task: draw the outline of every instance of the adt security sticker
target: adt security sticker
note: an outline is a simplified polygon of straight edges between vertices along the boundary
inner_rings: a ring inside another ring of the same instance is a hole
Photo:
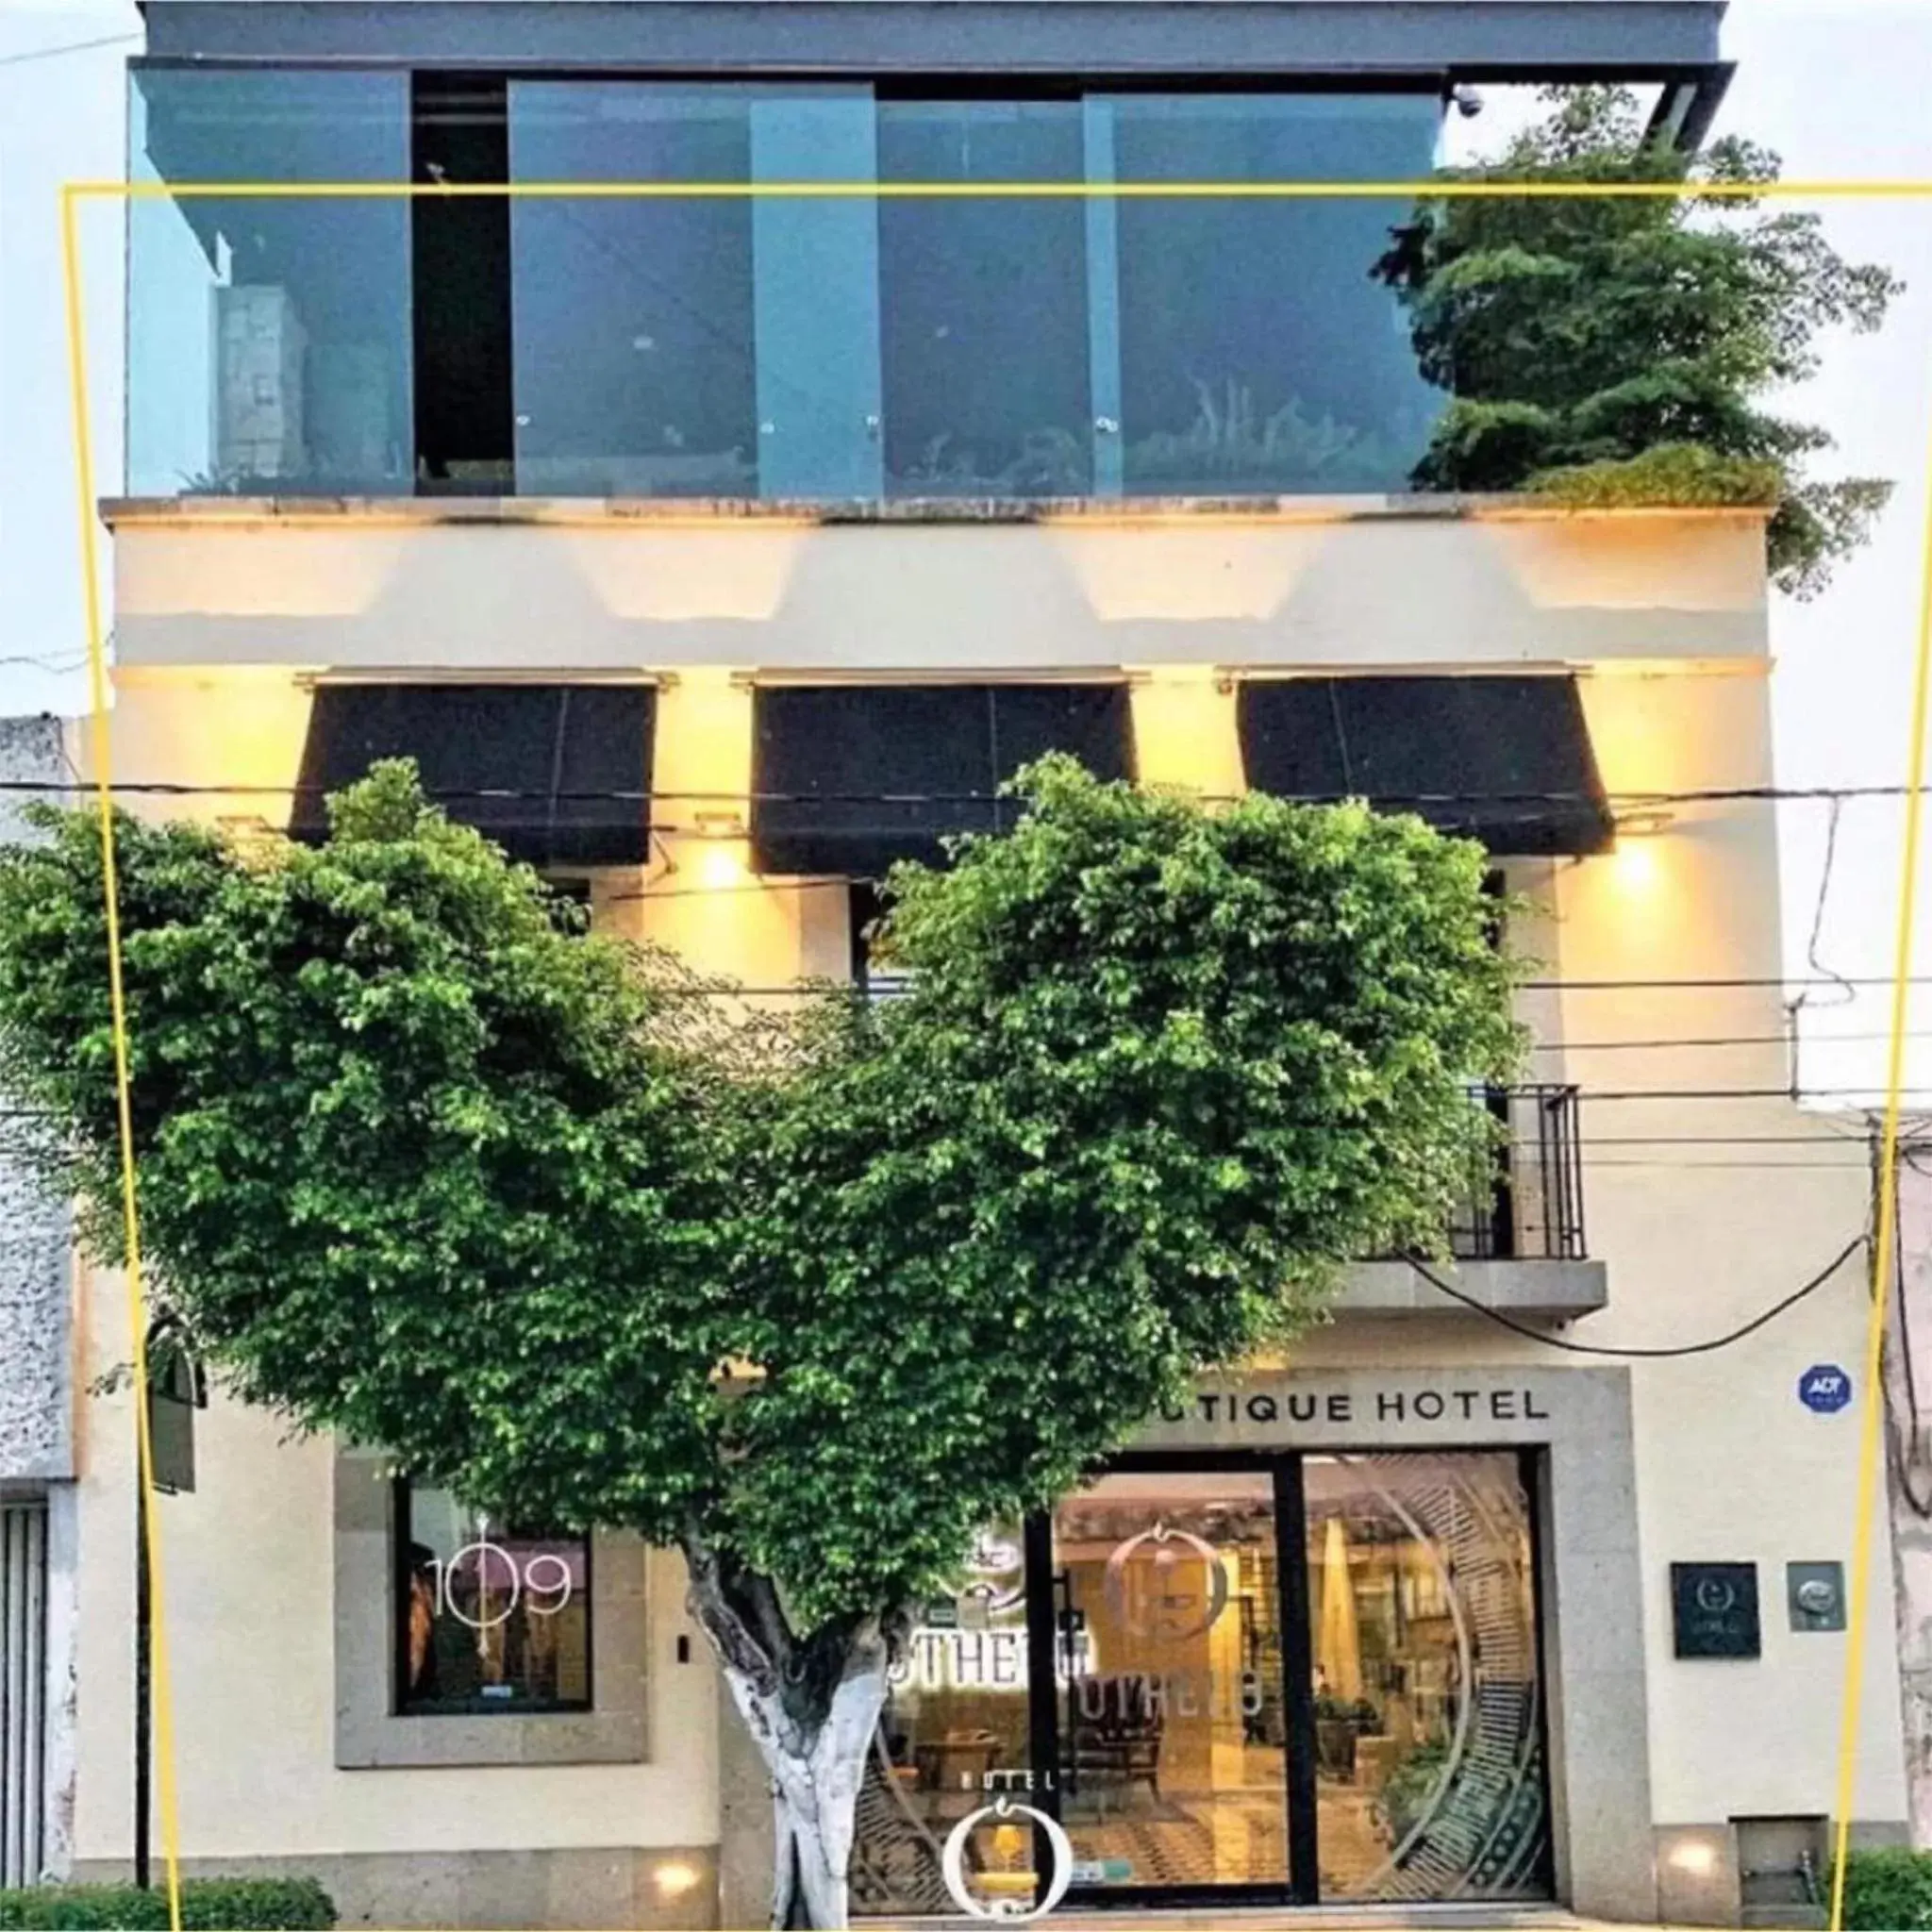
[[[1842,1411],[1851,1402],[1853,1391],[1852,1378],[1847,1371],[1836,1364],[1818,1364],[1807,1369],[1798,1380],[1797,1391],[1800,1401],[1815,1413],[1828,1415]]]

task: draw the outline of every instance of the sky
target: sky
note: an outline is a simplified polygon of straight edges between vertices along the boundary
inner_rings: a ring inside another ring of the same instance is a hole
[[[86,685],[57,199],[60,180],[124,174],[122,61],[139,49],[140,17],[130,0],[0,0],[0,715],[83,709]],[[1840,446],[1819,472],[1892,477],[1898,486],[1871,544],[1810,604],[1776,599],[1772,619],[1776,774],[1784,788],[1900,784],[1904,777],[1932,430],[1932,203],[1833,204],[1827,233],[1847,256],[1883,261],[1908,284],[1879,336],[1828,339],[1819,375],[1785,406],[1833,431]],[[1744,133],[1782,154],[1789,177],[1932,177],[1932,115],[1924,110],[1924,76],[1932,71],[1932,5],[1926,0],[1732,0],[1724,43],[1739,66],[1717,131]],[[1783,903],[1788,971],[1803,975],[1815,917],[1821,964],[1854,980],[1891,973],[1904,815],[1897,799],[1845,802],[1821,915],[1829,808],[1819,802],[1781,807]],[[1802,1023],[1801,1078],[1824,1103],[1841,1104],[1841,1090],[1875,1091],[1883,1078],[1890,996],[1881,986],[1835,1006],[1831,990],[1810,989]],[[116,209],[103,202],[83,213],[96,473],[104,491],[118,477],[119,242]],[[1917,999],[1908,1082],[1932,1091],[1932,985]],[[1489,144],[1504,132],[1510,104],[1498,101],[1454,136]],[[1918,969],[1932,979],[1932,882],[1926,883],[1915,941]]]

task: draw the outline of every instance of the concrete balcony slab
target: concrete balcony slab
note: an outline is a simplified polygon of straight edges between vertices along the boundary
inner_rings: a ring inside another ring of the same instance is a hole
[[[1598,1311],[1607,1305],[1607,1263],[1598,1259],[1489,1259],[1429,1263],[1431,1271],[1486,1308],[1519,1317],[1567,1320]],[[1353,1265],[1333,1308],[1339,1314],[1389,1317],[1416,1314],[1470,1313],[1403,1260],[1377,1260]]]

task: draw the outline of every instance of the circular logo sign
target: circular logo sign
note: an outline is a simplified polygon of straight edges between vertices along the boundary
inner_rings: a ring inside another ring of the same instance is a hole
[[[958,1594],[976,1605],[989,1616],[1004,1611],[1022,1601],[1025,1592],[1024,1552],[1019,1545],[984,1531],[976,1538],[965,1566],[971,1578]]]
[[[1013,1803],[1004,1796],[960,1819],[950,1831],[942,1850],[941,1868],[946,1890],[964,1913],[977,1919],[1024,1922],[1046,1915],[1058,1904],[1071,1883],[1073,1859],[1071,1843],[1058,1822],[1031,1805]],[[987,1901],[970,1890],[964,1868],[965,1847],[974,1829],[988,1820],[1028,1820],[1044,1831],[1053,1856],[1053,1874],[1045,1890],[1031,1907],[1015,1898]]]
[[[1226,1606],[1228,1591],[1225,1573],[1214,1545],[1191,1532],[1171,1530],[1158,1519],[1152,1527],[1124,1541],[1110,1554],[1106,1567],[1105,1591],[1112,1615],[1134,1635],[1150,1641],[1177,1641],[1201,1634],[1210,1628]],[[1127,1588],[1127,1567],[1143,1545],[1152,1544],[1157,1574],[1165,1578],[1182,1554],[1197,1555],[1206,1569],[1207,1594],[1199,1599],[1176,1598],[1160,1592],[1150,1616],[1145,1606],[1132,1603]],[[1193,1616],[1188,1614],[1191,1602],[1197,1607]]]
[[[1731,1609],[1737,1601],[1737,1591],[1730,1583],[1721,1578],[1704,1577],[1697,1582],[1694,1592],[1697,1607],[1709,1614],[1720,1615]]]
[[[1844,1409],[1852,1401],[1853,1384],[1851,1374],[1839,1364],[1822,1363],[1807,1368],[1798,1379],[1797,1391],[1800,1401],[1816,1414],[1835,1414]]]

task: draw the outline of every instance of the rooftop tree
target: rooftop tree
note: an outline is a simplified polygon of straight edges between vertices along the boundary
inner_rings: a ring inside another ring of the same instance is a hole
[[[199,827],[117,824],[143,1241],[158,1291],[238,1396],[370,1446],[480,1508],[570,1528],[625,1526],[684,1553],[692,1604],[773,1776],[779,1830],[774,1923],[842,1924],[856,1798],[891,1656],[919,1603],[956,1580],[983,1524],[1052,1503],[1193,1375],[1303,1328],[1350,1256],[1435,1245],[1485,1129],[1464,1083],[1502,1070],[1516,1047],[1479,850],[1408,819],[1250,797],[1224,810],[1095,781],[1066,760],[1027,773],[1016,827],[966,844],[949,869],[896,871],[883,941],[911,975],[905,994],[876,1005],[824,988],[781,1020],[754,1020],[667,957],[589,935],[535,874],[426,804],[408,765],[384,766],[334,801],[326,843],[238,850]],[[82,1203],[95,1251],[116,1256],[115,1122],[98,825],[46,809],[43,843],[0,855],[0,1079],[50,1121],[43,1155]]]
[[[1452,395],[1414,479],[1422,489],[1541,491],[1575,504],[1740,504],[1770,507],[1769,558],[1775,581],[1799,596],[1821,589],[1833,563],[1857,546],[1891,487],[1875,479],[1816,480],[1805,460],[1834,446],[1828,431],[1778,414],[1771,399],[1817,368],[1816,336],[1832,326],[1874,330],[1902,285],[1880,266],[1849,262],[1831,247],[1815,214],[1735,192],[1681,196],[1459,197],[1423,203],[1375,269],[1405,305],[1423,373]],[[1778,157],[1742,139],[1722,139],[1693,157],[1649,138],[1634,94],[1617,88],[1550,89],[1550,112],[1486,162],[1442,172],[1446,180],[1736,184],[1776,179]]]

